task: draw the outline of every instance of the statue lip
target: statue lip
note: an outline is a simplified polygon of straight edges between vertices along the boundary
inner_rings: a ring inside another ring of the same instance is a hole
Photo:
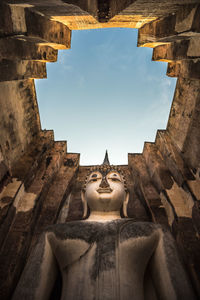
[[[107,188],[100,188],[96,191],[99,193],[111,193],[113,190],[109,187]]]

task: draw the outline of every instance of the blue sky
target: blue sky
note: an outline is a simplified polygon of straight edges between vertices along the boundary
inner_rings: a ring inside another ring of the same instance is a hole
[[[107,29],[76,31],[72,31],[72,42],[70,50],[59,50],[58,63],[47,63],[47,79],[36,80],[36,86],[42,129],[54,129],[55,140],[67,140],[68,152],[74,152],[81,153],[81,165],[102,164],[106,148],[109,153],[110,163],[115,164],[127,164],[127,154],[142,152],[144,141],[155,141],[156,129],[165,129],[166,127],[175,87],[176,79],[167,77],[166,72],[167,64],[163,62],[151,62],[152,48],[137,48],[137,29],[113,29]]]

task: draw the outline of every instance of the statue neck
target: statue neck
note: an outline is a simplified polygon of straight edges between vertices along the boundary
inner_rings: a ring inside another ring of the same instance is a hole
[[[103,212],[99,211],[91,211],[90,215],[88,219],[86,219],[86,221],[90,221],[103,222],[101,223],[105,222],[112,221],[112,220],[121,219],[120,212],[118,211]]]

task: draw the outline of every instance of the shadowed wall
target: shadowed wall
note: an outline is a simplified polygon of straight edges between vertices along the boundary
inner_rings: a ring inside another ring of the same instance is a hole
[[[129,216],[141,220],[146,220],[166,225],[172,232],[177,242],[178,248],[197,294],[200,295],[199,276],[200,267],[199,250],[200,217],[199,213],[200,189],[200,74],[200,25],[199,21],[200,7],[197,1],[182,0],[164,2],[159,0],[146,2],[141,0],[135,1],[51,1],[20,1],[1,2],[0,9],[0,98],[0,218],[1,230],[0,241],[1,261],[0,266],[1,286],[0,291],[1,299],[9,299],[18,281],[32,247],[43,229],[50,224],[78,219],[82,217],[82,208],[80,193],[88,167],[79,166],[79,154],[68,153],[66,142],[54,141],[53,131],[41,131],[34,80],[34,78],[46,78],[46,62],[56,61],[58,49],[70,49],[71,30],[112,27],[120,27],[139,28],[138,47],[153,47],[153,60],[168,62],[167,76],[178,77],[173,101],[166,130],[158,131],[155,142],[144,144],[143,154],[128,154],[128,166],[122,166],[127,177],[127,182],[131,195],[128,210]]]

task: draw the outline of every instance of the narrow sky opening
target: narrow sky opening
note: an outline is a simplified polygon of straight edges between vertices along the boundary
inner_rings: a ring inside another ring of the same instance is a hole
[[[111,164],[127,164],[127,153],[135,153],[142,152],[144,141],[154,141],[157,129],[165,129],[166,127],[173,96],[176,80],[166,76],[167,64],[162,62],[151,62],[152,49],[146,48],[137,48],[137,30],[131,29],[112,28],[108,29],[77,31],[72,31],[72,41],[70,50],[59,51],[58,62],[47,64],[48,80],[36,80],[36,85],[42,128],[54,130],[55,140],[67,140],[68,152],[74,152],[81,153],[81,165],[101,164],[107,148]]]

